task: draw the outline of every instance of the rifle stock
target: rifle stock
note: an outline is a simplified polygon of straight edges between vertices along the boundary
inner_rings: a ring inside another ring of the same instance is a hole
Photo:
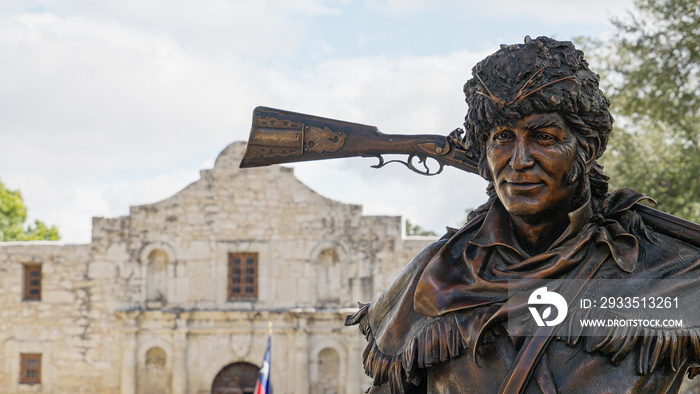
[[[447,136],[433,135],[414,135],[382,134],[376,127],[264,107],[258,107],[254,110],[250,136],[246,152],[240,164],[240,168],[247,168],[294,162],[353,157],[377,157],[380,163],[371,167],[380,168],[391,162],[402,163],[415,172],[425,175],[435,175],[440,173],[445,166],[451,166],[472,173],[477,173],[477,155],[463,146],[458,139],[462,131],[458,128]],[[387,154],[403,154],[409,156],[406,161],[393,160],[385,162],[383,156]],[[432,173],[426,162],[428,156],[438,162],[440,168]],[[414,162],[416,158],[423,168],[416,167]]]

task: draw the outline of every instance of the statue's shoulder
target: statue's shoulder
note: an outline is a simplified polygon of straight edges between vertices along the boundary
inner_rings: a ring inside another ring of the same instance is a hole
[[[657,235],[661,235],[663,239],[679,241],[700,250],[700,224],[698,224],[651,207],[637,203],[632,208],[639,216],[643,223]],[[677,244],[677,242],[670,241],[668,243]],[[651,240],[656,242],[656,239]]]
[[[688,246],[692,248],[700,250],[700,224],[695,223],[662,211],[645,204],[649,202],[656,204],[654,199],[630,188],[621,188],[609,194],[597,204],[595,210],[598,215],[606,219],[610,218],[619,222],[627,233],[634,235],[645,247],[656,250]]]
[[[697,290],[700,285],[700,225],[643,204],[644,200],[654,200],[631,189],[620,189],[610,194],[599,203],[595,212],[600,217],[591,219],[603,225],[615,221],[619,226],[617,236],[633,235],[639,251],[634,269],[626,272],[620,271],[615,264],[603,265],[593,279],[618,279],[613,288],[607,281],[591,282],[583,295],[592,299],[611,296],[622,299],[663,299],[670,296],[680,308],[661,309],[629,308],[613,312],[602,308],[576,310],[570,318],[572,322],[583,318],[603,320],[614,319],[630,322],[642,322],[651,317],[658,318],[682,320],[682,325],[665,327],[633,325],[591,329],[587,328],[581,331],[571,326],[562,330],[562,337],[572,346],[585,338],[584,348],[589,352],[607,355],[616,364],[630,353],[636,353],[638,374],[646,375],[665,363],[661,360],[670,360],[674,369],[679,360],[686,360],[691,367],[688,375],[695,376],[700,370],[700,320],[700,316],[697,312]]]

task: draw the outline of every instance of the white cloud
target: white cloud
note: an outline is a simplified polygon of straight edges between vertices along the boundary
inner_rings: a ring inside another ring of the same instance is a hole
[[[335,2],[319,0],[299,0],[295,1],[279,0],[208,0],[196,2],[184,0],[161,0],[145,1],[123,0],[77,0],[66,2],[47,0],[39,0],[30,10],[49,11],[63,16],[68,15],[103,22],[110,22],[138,29],[165,32],[184,47],[195,52],[219,53],[225,56],[230,53],[245,54],[250,57],[267,56],[272,52],[287,54],[299,49],[306,32],[308,18],[338,12],[334,8]],[[16,12],[22,9],[20,4],[10,5],[6,9]]]
[[[487,53],[456,52],[442,56],[408,56],[399,58],[375,57],[326,61],[311,69],[294,72],[275,70],[269,74],[275,105],[287,109],[333,118],[378,126],[382,132],[394,134],[447,134],[454,129],[461,126],[466,109],[463,98],[462,86],[470,74],[472,66]],[[370,169],[377,161],[373,159],[347,160],[297,164],[295,173],[304,182],[323,195],[343,202],[362,203],[366,214],[403,214],[413,222],[437,232],[443,231],[445,225],[456,226],[465,218],[465,209],[474,208],[485,201],[485,182],[477,176],[450,168],[437,177],[425,177],[415,174],[398,164],[391,164],[380,170]]]
[[[383,0],[367,2],[368,6],[391,15],[397,15],[418,14],[438,9],[464,16],[475,15],[490,19],[524,19],[563,23],[576,22],[586,22],[599,23],[614,15],[622,15],[632,4],[631,0],[616,1],[602,0],[591,0],[584,2],[553,0],[531,0],[527,1],[517,0],[484,1],[478,0],[435,0],[431,1],[415,0]]]
[[[471,65],[484,55],[461,52],[445,56],[390,58],[382,57],[325,61],[305,70],[261,70],[262,79],[232,61],[223,66],[210,59],[195,59],[168,39],[115,25],[100,26],[88,21],[59,18],[53,15],[25,16],[14,30],[33,56],[45,56],[45,64],[13,69],[23,80],[5,95],[19,95],[15,112],[9,116],[7,142],[0,157],[3,169],[24,161],[24,165],[5,175],[5,181],[22,189],[29,205],[43,221],[58,224],[68,242],[88,242],[90,216],[126,215],[128,206],[164,199],[193,179],[183,175],[183,170],[197,171],[196,165],[214,156],[231,141],[247,139],[252,103],[270,105],[380,126],[385,133],[446,133],[461,125],[464,109],[461,88]],[[396,193],[411,195],[425,190],[416,176],[402,169],[393,175],[372,172],[375,182],[363,179],[368,163],[340,167],[335,174],[308,175],[302,170],[299,177],[332,198],[348,197],[344,187],[360,190],[370,187],[383,197],[377,200],[370,193],[356,194],[357,200],[368,203],[368,213],[379,214],[372,206],[380,204],[411,214],[411,204],[421,203],[425,196],[402,200],[392,197]],[[418,210],[414,220],[429,227],[445,216],[425,217],[429,209]],[[32,83],[29,79],[38,66],[44,68],[46,76]],[[42,94],[21,94],[22,86],[36,86]],[[48,190],[64,190],[63,199],[41,194]],[[9,55],[18,55],[20,44],[7,45]],[[354,183],[337,181],[352,176]],[[320,163],[316,171],[329,168]],[[41,178],[39,186],[29,180]],[[240,74],[227,72],[240,67]],[[448,177],[439,177],[443,186]],[[395,177],[388,183],[386,176]]]
[[[508,0],[502,1],[482,2],[478,1],[474,2],[475,6],[491,13],[499,13],[507,17],[514,17],[531,18],[549,21],[557,21],[561,23],[574,22],[584,22],[599,23],[607,20],[612,15],[619,15],[632,5],[630,0],[620,1],[598,0],[591,0],[584,2],[549,0],[533,0],[527,1]]]
[[[462,85],[470,76],[471,67],[487,53],[456,52],[442,56],[409,56],[394,58],[380,56],[326,61],[312,68],[299,71],[270,71],[268,75],[272,94],[277,102],[290,105],[294,110],[322,112],[326,116],[363,123],[369,122],[386,132],[415,134],[420,133],[446,133],[461,125],[466,107],[463,100]]]
[[[50,14],[27,14],[0,28],[0,49],[5,60],[1,67],[4,75],[14,75],[0,93],[4,108],[1,123],[3,137],[15,141],[33,139],[31,146],[4,152],[1,159],[4,166],[28,157],[39,157],[47,161],[61,161],[70,166],[62,169],[85,175],[103,174],[124,169],[134,171],[146,168],[157,171],[180,162],[188,152],[202,150],[214,143],[223,144],[229,137],[233,115],[247,113],[246,103],[257,94],[244,66],[236,62],[218,62],[186,52],[166,36],[110,23],[102,23],[76,18],[63,18]]]
[[[0,178],[8,187],[21,189],[32,217],[58,226],[67,242],[89,242],[92,216],[126,215],[129,207],[166,198],[196,179],[204,161],[211,162],[231,141],[247,139],[252,109],[259,104],[378,126],[385,133],[419,133],[444,134],[461,125],[465,110],[461,88],[473,64],[488,53],[422,51],[436,55],[395,54],[350,56],[343,53],[343,41],[329,41],[313,22],[357,4],[352,2],[312,0],[297,2],[264,0],[188,2],[180,1],[137,2],[125,0],[57,2],[42,0],[31,3],[17,1],[0,4],[0,160]],[[375,161],[360,159],[298,165],[297,175],[313,188],[333,199],[364,204],[368,214],[403,213],[416,223],[438,231],[445,225],[457,225],[466,210],[484,201],[483,180],[454,170],[433,178],[423,178],[397,166],[378,171],[367,168]],[[435,4],[450,13],[468,12],[464,5],[445,0]],[[501,11],[527,17],[533,12],[515,3]],[[425,2],[412,2],[409,8],[395,14],[418,12]],[[391,31],[397,26],[369,26],[365,37],[377,36],[370,28]],[[485,15],[494,10],[492,3],[479,2]],[[396,8],[407,4],[392,1],[384,5]],[[493,43],[488,52],[497,47],[498,39],[489,38]],[[435,40],[447,39],[436,32]],[[547,8],[539,1],[534,8]],[[574,17],[566,12],[559,19]],[[342,40],[358,39],[338,35]],[[342,33],[342,26],[332,27]]]
[[[52,13],[24,14],[2,17],[0,24],[0,73],[11,78],[3,78],[0,93],[0,178],[8,187],[21,189],[29,208],[30,219],[38,218],[50,224],[57,224],[68,242],[85,242],[89,240],[91,216],[127,214],[128,206],[164,198],[184,186],[183,171],[198,172],[197,166],[205,160],[212,160],[231,140],[245,138],[252,106],[247,102],[256,100],[258,90],[243,60],[230,59],[224,61],[188,52],[166,34],[106,21],[99,21],[77,17],[62,17]],[[172,183],[166,187],[161,181],[157,191],[147,187],[160,177],[167,177]]]

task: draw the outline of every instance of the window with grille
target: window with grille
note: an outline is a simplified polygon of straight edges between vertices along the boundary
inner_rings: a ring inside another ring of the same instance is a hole
[[[258,289],[258,257],[257,253],[229,253],[228,270],[228,300],[253,300],[257,299]]]
[[[41,354],[35,353],[30,354],[20,354],[20,378],[19,383],[26,384],[36,384],[41,383]]]
[[[24,300],[41,300],[41,284],[42,280],[41,269],[41,265],[24,265]]]

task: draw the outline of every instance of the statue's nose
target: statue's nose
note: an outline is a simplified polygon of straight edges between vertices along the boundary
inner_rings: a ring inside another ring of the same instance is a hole
[[[521,171],[533,166],[534,165],[534,161],[531,155],[531,150],[528,144],[522,139],[518,138],[516,141],[515,145],[511,159],[511,165],[513,169],[517,171]]]

